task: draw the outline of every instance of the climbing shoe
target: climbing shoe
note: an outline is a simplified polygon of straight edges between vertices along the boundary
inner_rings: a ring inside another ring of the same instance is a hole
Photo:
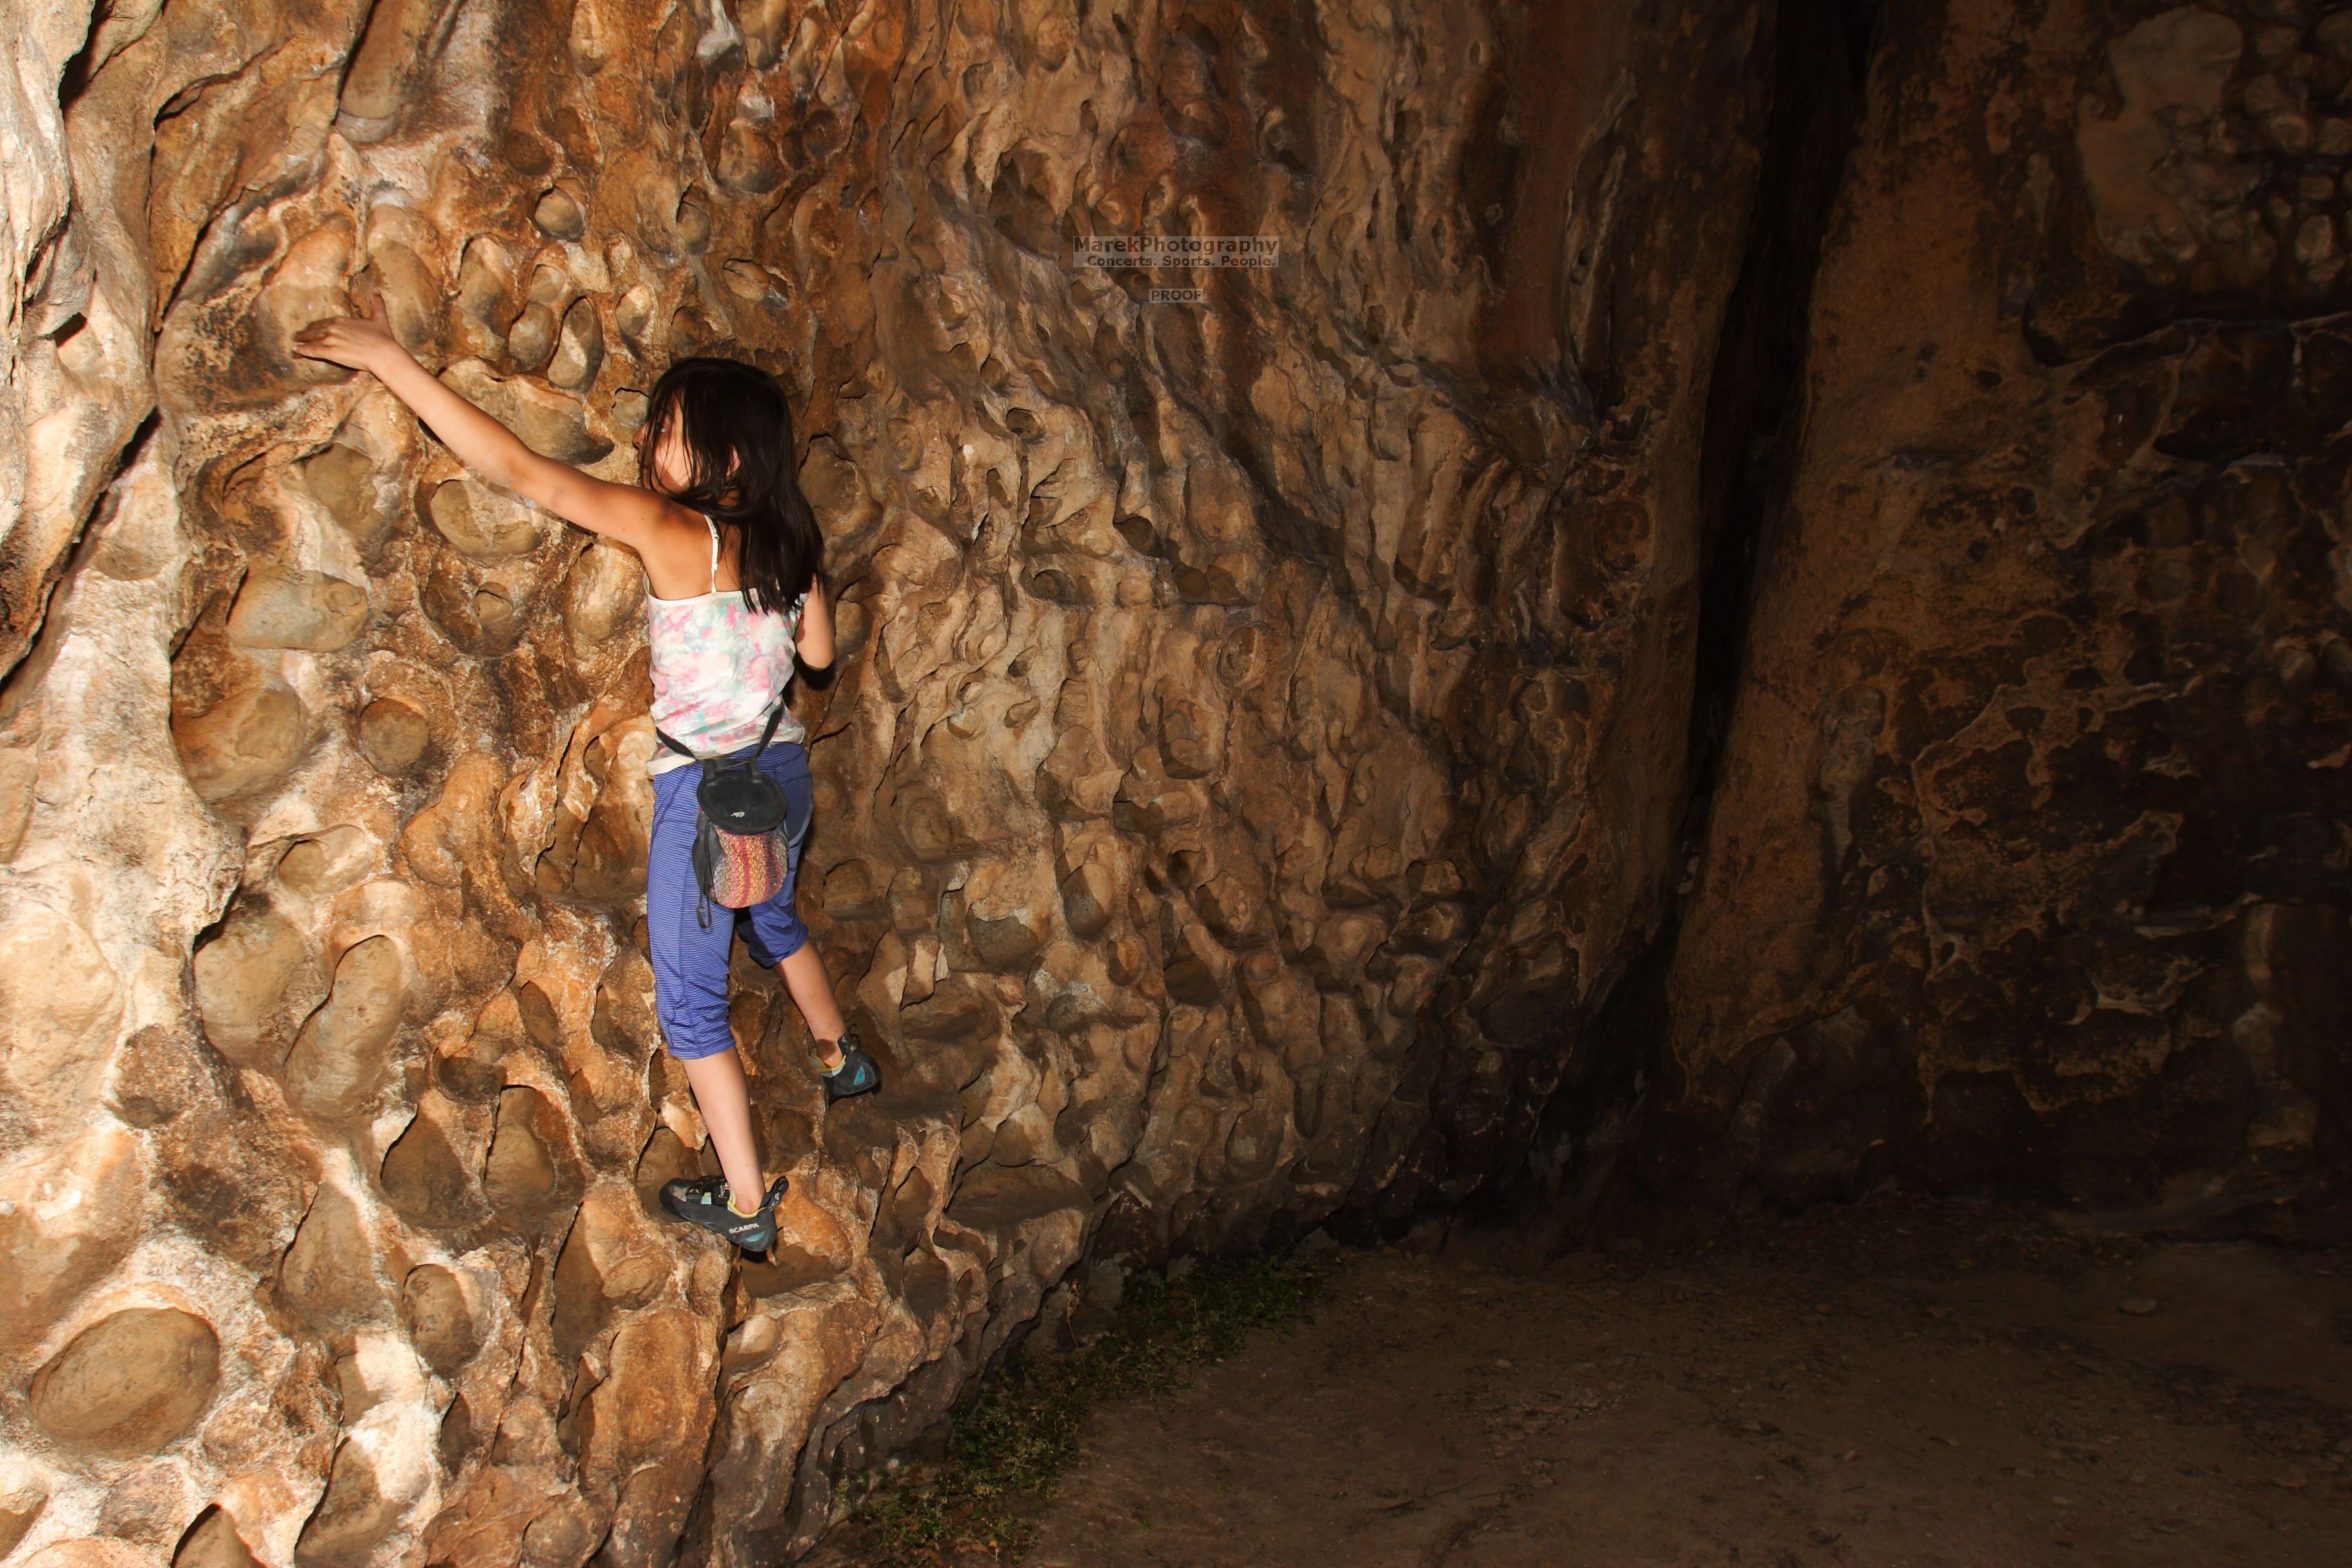
[[[845,1029],[838,1043],[843,1059],[837,1068],[828,1068],[820,1055],[811,1050],[809,1059],[824,1084],[828,1105],[836,1100],[876,1090],[880,1085],[879,1064],[857,1045],[854,1032]]]
[[[676,1216],[717,1233],[747,1252],[763,1252],[772,1247],[777,1233],[775,1207],[789,1184],[781,1174],[770,1184],[761,1207],[751,1215],[738,1215],[730,1205],[731,1192],[724,1175],[714,1174],[668,1180],[661,1190],[661,1202]]]

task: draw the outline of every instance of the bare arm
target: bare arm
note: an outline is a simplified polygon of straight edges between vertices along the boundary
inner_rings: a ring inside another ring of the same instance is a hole
[[[821,574],[812,581],[802,613],[795,642],[796,650],[802,665],[814,669],[823,669],[831,667],[835,654],[833,616]]]
[[[391,336],[379,297],[370,300],[364,317],[324,319],[303,329],[295,337],[296,353],[371,373],[415,412],[457,457],[482,477],[550,510],[572,523],[629,545],[642,555],[658,537],[685,527],[698,540],[705,531],[682,508],[646,489],[604,481],[533,451],[495,418],[440,382]]]

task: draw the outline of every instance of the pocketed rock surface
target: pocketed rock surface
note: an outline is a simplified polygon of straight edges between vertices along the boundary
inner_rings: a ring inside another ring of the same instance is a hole
[[[1045,1509],[1028,1568],[1689,1568],[1693,1565],[2249,1564],[2292,1568],[2333,1559],[2352,1521],[2352,1261],[2344,1253],[2285,1255],[2247,1244],[2113,1246],[2057,1233],[2024,1215],[1873,1205],[1757,1226],[1736,1245],[1661,1255],[1580,1253],[1532,1268],[1528,1237],[1456,1233],[1441,1252],[1354,1255],[1336,1270],[1314,1321],[1201,1371],[1181,1393],[1102,1407],[1089,1418],[1081,1458]]]
[[[1668,28],[1491,5],[829,4],[817,0],[147,0],[10,6],[7,399],[0,421],[0,1405],[9,1562],[776,1563],[816,1539],[837,1478],[936,1418],[1090,1249],[1142,1258],[1294,1235],[1345,1204],[1396,1211],[1508,1169],[1558,1064],[1553,1027],[1591,1003],[1653,918],[1677,815],[1703,387],[1753,187],[1759,34],[1746,5],[1710,0]],[[545,453],[625,480],[645,389],[673,356],[709,348],[755,358],[788,381],[840,605],[841,671],[801,693],[819,786],[807,912],[890,1088],[827,1116],[774,978],[743,973],[735,1016],[767,1141],[793,1185],[775,1257],[752,1265],[667,1222],[647,1199],[701,1159],[702,1127],[656,1037],[638,913],[650,800],[640,577],[632,561],[473,479],[371,382],[289,354],[292,332],[372,293],[425,363]],[[1141,274],[1074,267],[1079,237],[1269,235],[1278,268]],[[1166,283],[1205,289],[1203,306],[1147,304]]]
[[[1729,734],[1668,991],[1676,1169],[1752,1182],[1787,1204],[1858,1194],[1881,1178],[2146,1208],[2180,1218],[2273,1207],[2345,1167],[2352,1080],[2344,1029],[2352,963],[2352,535],[2347,532],[2352,307],[2352,11],[2267,1],[2184,6],[1956,1],[1885,12],[1864,111],[1813,287],[1801,437],[1764,539]]]
[[[2146,1205],[2169,1220],[2278,1211],[2347,1166],[2342,1029],[2352,674],[2343,453],[2352,11],[2292,0],[1886,5],[1853,134],[1776,137],[1811,55],[1769,0],[1586,7],[1453,0],[126,0],[0,5],[9,39],[0,519],[0,1558],[17,1563],[772,1563],[808,1549],[847,1477],[933,1422],[1087,1261],[1281,1242],[1327,1220],[1368,1230],[1526,1174],[1588,1217],[1627,1168],[1720,1215],[1747,1186],[1798,1205],[1896,1181]],[[841,668],[799,692],[818,785],[806,911],[890,1088],[827,1115],[778,983],[744,972],[734,1015],[765,1136],[793,1185],[782,1247],[754,1265],[670,1225],[649,1194],[706,1158],[691,1097],[657,1042],[638,910],[650,798],[641,578],[631,560],[471,478],[367,380],[289,355],[292,332],[371,296],[425,363],[544,452],[621,480],[652,379],[680,353],[746,354],[784,378],[840,603]],[[1277,265],[1141,273],[1076,266],[1082,238],[1266,236]],[[1736,348],[1784,317],[1803,363],[1783,426],[1750,428],[1774,358]],[[1835,186],[1828,234],[1775,225],[1796,163]],[[1703,633],[1738,653],[1701,682]],[[1696,721],[1735,686],[1727,738]]]

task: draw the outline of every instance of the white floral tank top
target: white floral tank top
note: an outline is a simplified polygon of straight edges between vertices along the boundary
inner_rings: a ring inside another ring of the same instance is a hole
[[[656,727],[701,757],[730,753],[757,744],[772,704],[797,666],[794,642],[806,595],[782,613],[753,611],[740,589],[719,593],[715,586],[720,541],[715,523],[704,518],[711,532],[711,591],[700,596],[667,600],[647,593],[647,623],[653,692],[651,716]],[[688,759],[657,744],[647,765],[653,775],[687,764]],[[806,731],[787,710],[775,729],[776,742],[805,742]]]

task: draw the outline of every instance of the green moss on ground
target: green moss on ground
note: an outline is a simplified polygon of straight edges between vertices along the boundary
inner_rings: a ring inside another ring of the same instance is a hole
[[[934,1568],[976,1551],[1012,1563],[1027,1549],[1056,1479],[1076,1458],[1084,1417],[1098,1403],[1181,1388],[1191,1367],[1236,1352],[1253,1330],[1284,1331],[1309,1317],[1323,1280],[1310,1258],[1286,1256],[1205,1260],[1176,1279],[1140,1274],[1129,1279],[1113,1326],[1085,1348],[1043,1357],[1012,1355],[967,1409],[952,1419],[946,1459],[938,1465],[907,1466],[877,1475],[840,1528],[857,1561],[879,1568]]]

